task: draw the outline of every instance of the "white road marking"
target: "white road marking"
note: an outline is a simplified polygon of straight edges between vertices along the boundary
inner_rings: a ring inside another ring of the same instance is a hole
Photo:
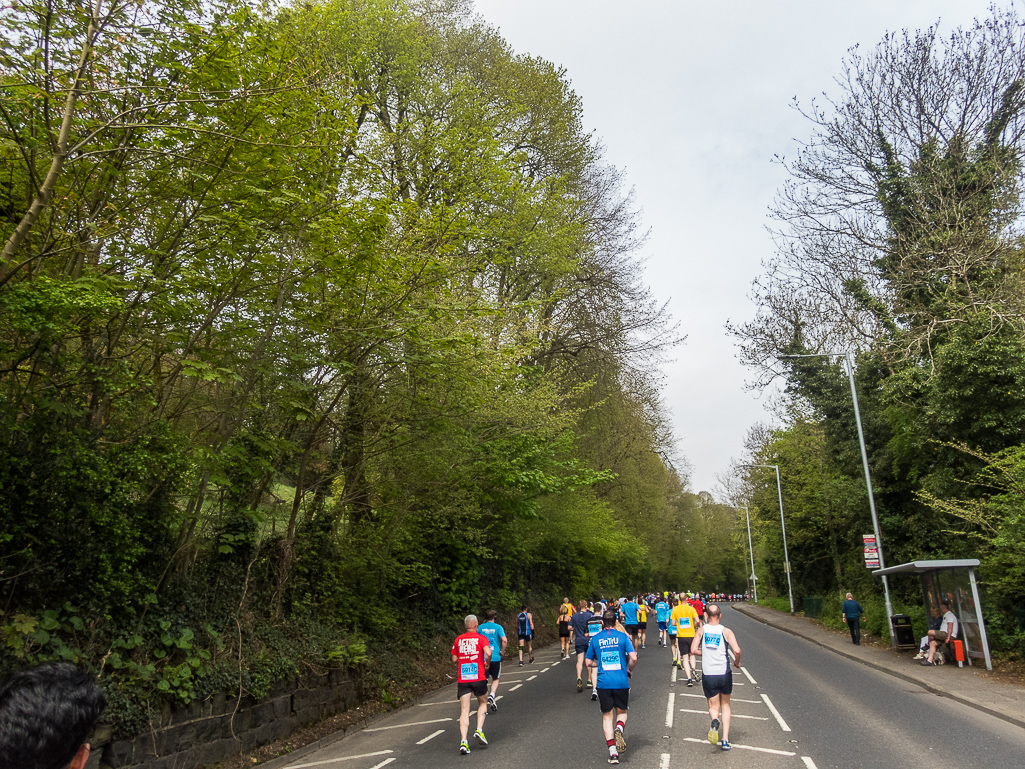
[[[551,667],[548,667],[543,669],[539,672],[543,673],[547,672],[550,668]]]
[[[750,682],[752,685],[756,685],[758,683],[753,678],[749,672],[746,667],[742,666],[740,669]]]
[[[677,669],[675,666],[672,670],[671,678],[671,682],[675,683],[677,680]]]
[[[659,769],[669,769],[670,765],[670,754],[666,753],[662,753],[660,758]]]
[[[556,661],[551,664],[553,667],[559,664],[560,664],[561,660],[560,661]]]
[[[761,704],[765,704],[761,701],[740,699],[731,697],[731,703]],[[684,693],[680,692],[679,696],[691,697],[706,700],[703,694],[698,694]]]
[[[521,688],[522,684],[523,683],[518,683],[518,684],[510,688],[509,691],[511,692]]]
[[[779,724],[782,730],[790,733],[791,729],[787,724],[779,712],[771,702],[769,698],[766,694],[761,694],[761,697]]]
[[[733,713],[731,717],[752,720],[759,720],[768,721],[768,717],[760,717],[744,715]],[[680,712],[703,714],[707,715],[708,710],[699,710],[680,708]]]
[[[393,757],[385,760],[377,764],[369,769],[380,769],[385,766],[395,761],[397,759]]]
[[[798,755],[794,752],[791,752],[753,746],[743,745],[735,743],[730,743],[733,748],[760,752],[777,755],[792,757]],[[702,744],[707,744],[707,740],[688,737],[683,739],[684,741]]]
[[[538,676],[536,675],[532,675],[525,680],[528,681],[528,682],[535,679]]]
[[[669,696],[665,723],[667,728],[672,728],[673,724],[675,707],[675,693],[670,693]]]
[[[807,756],[801,756],[802,760],[808,769],[817,769],[817,766],[811,758]]]
[[[444,733],[444,729],[439,729],[428,736],[416,742],[417,745],[422,745],[441,734]]]
[[[290,766],[288,769],[304,769],[308,767],[318,766],[333,763],[366,758],[377,756],[390,754],[394,752],[393,750],[383,750],[370,753],[351,756],[342,757]]]
[[[448,722],[454,720],[453,718],[441,718],[426,721],[414,722],[388,726],[365,729],[364,732],[371,732],[416,726],[444,722]],[[291,769],[298,769],[294,767]]]

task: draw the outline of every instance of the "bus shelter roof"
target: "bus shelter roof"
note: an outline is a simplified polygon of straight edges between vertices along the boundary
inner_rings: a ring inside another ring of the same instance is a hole
[[[977,559],[952,559],[948,560],[937,560],[915,561],[872,571],[873,575],[879,576],[906,573],[921,574],[930,571],[977,567],[981,562]]]

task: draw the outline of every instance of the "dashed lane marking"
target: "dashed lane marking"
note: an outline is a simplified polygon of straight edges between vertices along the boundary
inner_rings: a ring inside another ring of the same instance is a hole
[[[443,701],[424,703],[419,703],[418,706],[422,707],[440,705],[450,705],[459,704],[460,700],[447,700]],[[504,695],[499,695],[494,699],[497,701],[503,698]]]
[[[677,668],[673,667],[671,677],[671,682],[675,683],[677,680]]]
[[[428,736],[416,742],[417,745],[422,745],[439,735],[444,733],[444,729],[439,729]]]
[[[393,750],[383,750],[370,753],[351,756],[341,757],[313,762],[289,766],[288,769],[305,769],[308,767],[319,766],[333,763],[366,758],[390,754],[394,752]]]
[[[783,718],[779,712],[771,702],[769,698],[766,694],[761,694],[761,697],[777,721],[784,732],[790,732],[791,729]]]
[[[385,760],[377,764],[369,769],[381,769],[385,766],[395,761],[397,759],[393,757]]]
[[[807,756],[801,756],[802,760],[808,769],[817,769],[817,766],[811,758]]]
[[[740,669],[750,682],[752,685],[756,685],[758,683],[753,678],[749,672],[746,667],[742,666]]]
[[[665,724],[667,728],[672,728],[674,719],[675,693],[670,693],[668,701]]]
[[[523,685],[522,683],[518,683],[518,684],[510,688],[508,691],[512,692],[518,689]]]
[[[744,715],[733,713],[731,718],[739,718],[743,719],[769,721],[768,717],[763,717]],[[701,714],[707,715],[708,711],[707,710],[698,710],[682,708],[678,710],[681,712]]]
[[[535,679],[538,676],[536,675],[532,675],[525,680],[528,681],[528,682]]]
[[[792,757],[798,755],[794,752],[784,751],[747,745],[743,745],[733,742],[731,746],[737,749],[748,750],[776,755]],[[686,737],[683,741],[701,744],[707,744],[707,740],[704,740],[696,738]]]
[[[407,723],[389,726],[364,729],[365,732],[372,732],[395,729],[444,722],[448,722],[454,720],[454,719],[448,717],[431,720]],[[291,769],[298,769],[296,766]]]
[[[546,667],[540,671],[540,673],[544,673],[548,671],[550,668],[551,667]]]
[[[666,753],[662,753],[660,758],[659,769],[669,769],[670,765],[670,754]]]

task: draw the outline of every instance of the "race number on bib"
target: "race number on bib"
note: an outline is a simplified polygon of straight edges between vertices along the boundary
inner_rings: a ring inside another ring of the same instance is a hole
[[[679,625],[680,629],[684,629],[685,630],[690,628],[691,624],[691,619],[688,617],[684,617],[679,619]]]
[[[460,678],[465,681],[468,680],[476,680],[478,677],[478,663],[474,662],[472,663],[462,663],[460,670]]]
[[[589,635],[595,635],[601,631],[602,626],[600,621],[596,621],[594,622],[589,622],[587,627],[587,631]]]
[[[616,671],[621,670],[621,657],[618,651],[602,651],[600,656],[601,666],[602,670],[606,672],[611,671]]]

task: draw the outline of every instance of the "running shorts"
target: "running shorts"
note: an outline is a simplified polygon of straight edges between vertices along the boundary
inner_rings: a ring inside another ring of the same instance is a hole
[[[665,621],[658,621],[658,627],[660,631],[665,631],[667,628],[667,622]]]
[[[558,622],[559,636],[561,638],[567,638],[570,636],[569,623],[567,622]]]
[[[647,626],[647,621],[643,621],[638,623],[638,628],[642,630],[646,630]]]
[[[677,643],[680,654],[691,654],[691,645],[693,640],[693,636],[677,636]]]
[[[706,698],[710,699],[720,694],[731,695],[733,688],[733,680],[732,673],[729,672],[721,675],[703,675],[701,679],[702,688]]]
[[[575,652],[578,654],[583,654],[587,652],[588,648],[588,642],[583,645],[576,643],[575,646]]]
[[[457,698],[461,698],[467,694],[471,694],[476,697],[484,696],[487,692],[487,681],[478,681],[476,682],[459,682],[457,686]]]
[[[501,672],[501,660],[492,660],[487,670],[487,675],[493,680],[499,680]]]
[[[637,634],[639,627],[637,624],[630,624],[624,626],[627,634],[633,636]]]
[[[614,709],[624,710],[628,710],[629,689],[601,689],[597,689],[600,708],[601,713],[607,713]]]
[[[518,639],[521,641],[528,641],[532,638],[531,634],[518,634]]]

